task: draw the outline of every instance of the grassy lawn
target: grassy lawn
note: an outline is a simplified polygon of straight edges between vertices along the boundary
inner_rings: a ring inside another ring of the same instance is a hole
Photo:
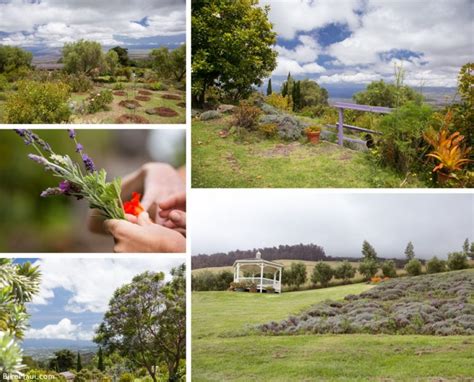
[[[286,293],[275,295],[223,292],[194,292],[192,299],[192,381],[397,381],[428,381],[440,376],[448,380],[466,380],[474,374],[474,338],[466,336],[444,337],[425,336],[355,335],[311,335],[289,336],[265,336],[254,334],[251,330],[251,326],[273,320],[281,320],[292,314],[298,313],[315,303],[328,299],[342,299],[346,294],[358,294],[371,287],[364,283],[310,291]]]
[[[218,133],[229,125],[227,120],[209,121],[204,122],[193,120],[192,133],[192,185],[196,188],[245,188],[249,187],[300,188],[363,188],[386,187],[426,187],[416,179],[405,180],[400,176],[387,169],[380,168],[369,160],[367,154],[341,147],[330,142],[322,142],[318,145],[310,145],[303,141],[290,143],[273,139],[254,139],[250,142],[240,142],[232,136],[221,138]]]

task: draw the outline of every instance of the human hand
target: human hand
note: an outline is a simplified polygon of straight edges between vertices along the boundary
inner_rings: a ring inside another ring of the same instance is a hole
[[[162,210],[159,212],[159,216],[164,219],[163,226],[176,230],[186,236],[186,193],[183,192],[172,196],[159,203],[159,208]]]
[[[185,190],[185,171],[184,167],[177,170],[165,163],[155,163],[151,162],[142,166],[137,170],[122,179],[122,191],[121,195],[123,200],[129,200],[133,192],[138,192],[143,194],[141,204],[150,215],[153,221],[163,223],[163,221],[157,212],[157,207],[160,201]],[[104,219],[98,210],[92,210],[89,216],[88,226],[91,232],[100,233],[104,233]]]
[[[128,221],[122,220],[106,220],[104,224],[105,230],[111,234],[115,239],[114,252],[125,253],[141,253],[145,252],[164,253],[182,253],[186,251],[186,240],[184,236],[175,230],[167,228],[153,222],[150,218],[148,212],[143,212],[137,217],[130,215],[126,215]]]

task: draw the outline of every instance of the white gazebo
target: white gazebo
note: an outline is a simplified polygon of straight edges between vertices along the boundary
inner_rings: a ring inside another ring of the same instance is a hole
[[[234,275],[234,282],[241,282],[245,281],[255,283],[259,292],[262,293],[268,289],[266,288],[273,288],[276,293],[281,293],[281,285],[283,265],[276,262],[268,261],[261,258],[261,253],[257,252],[255,259],[248,259],[236,260],[233,265]],[[273,274],[273,278],[264,278],[264,274],[269,274]],[[243,275],[247,274],[247,276]]]

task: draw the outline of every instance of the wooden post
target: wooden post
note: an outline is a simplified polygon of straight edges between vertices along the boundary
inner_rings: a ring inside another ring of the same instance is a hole
[[[273,287],[276,291],[276,275],[278,271],[278,269],[275,273],[274,271],[273,286]]]
[[[260,293],[263,293],[263,273],[264,265],[262,262],[260,265],[261,270],[260,275]]]
[[[239,262],[238,264],[237,262],[237,274],[236,281],[239,282],[240,266]]]
[[[343,136],[344,136],[343,132],[344,116],[343,112],[343,108],[338,108],[339,121],[338,122],[338,143],[341,147],[343,144]]]

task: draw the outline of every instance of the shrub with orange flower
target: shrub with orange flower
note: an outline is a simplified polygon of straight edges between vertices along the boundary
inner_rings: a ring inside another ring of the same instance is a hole
[[[377,284],[378,283],[382,281],[382,278],[377,276],[375,277],[373,277],[370,279],[371,283]]]
[[[141,213],[145,211],[143,207],[140,202],[141,197],[141,193],[133,192],[132,195],[132,199],[123,203],[124,211],[126,214],[130,214],[138,217]]]

